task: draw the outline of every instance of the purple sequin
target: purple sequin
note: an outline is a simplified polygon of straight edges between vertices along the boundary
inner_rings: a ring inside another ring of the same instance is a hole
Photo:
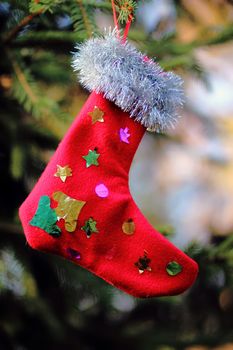
[[[129,144],[129,140],[128,139],[130,136],[131,135],[127,132],[129,131],[128,127],[124,128],[125,129],[121,128],[119,132],[119,133],[121,141],[126,143]]]
[[[69,257],[70,258],[78,260],[82,259],[81,258],[81,256],[79,252],[71,248],[67,248],[67,252]]]

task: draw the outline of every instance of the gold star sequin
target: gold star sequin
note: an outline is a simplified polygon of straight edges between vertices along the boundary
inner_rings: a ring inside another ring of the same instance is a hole
[[[67,165],[63,167],[59,165],[57,165],[57,171],[54,175],[55,177],[59,177],[63,183],[64,182],[65,182],[67,177],[72,176],[72,169]]]
[[[94,124],[98,121],[99,122],[104,122],[104,117],[103,119],[104,113],[104,112],[96,106],[95,106],[92,112],[89,112],[88,114],[92,119],[92,124]]]

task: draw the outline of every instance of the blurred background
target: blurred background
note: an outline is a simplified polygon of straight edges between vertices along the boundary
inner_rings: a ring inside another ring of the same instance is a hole
[[[0,192],[1,196],[0,215],[0,350],[72,349],[89,350],[95,349],[160,350],[233,350],[233,164],[233,2],[224,0],[171,0],[115,1],[122,25],[128,16],[129,9],[137,7],[129,38],[138,48],[161,64],[164,69],[175,71],[183,77],[186,97],[186,103],[176,128],[165,135],[149,133],[145,135],[134,160],[130,176],[131,191],[138,205],[153,226],[198,262],[200,269],[199,277],[192,288],[180,296],[144,300],[136,299],[112,287],[90,273],[58,257],[34,251],[27,245],[18,217],[18,207],[33,187],[64,134],[84,103],[88,95],[79,85],[70,65],[71,53],[75,44],[113,25],[110,1],[74,0],[63,1],[59,0],[13,0],[0,2]]]

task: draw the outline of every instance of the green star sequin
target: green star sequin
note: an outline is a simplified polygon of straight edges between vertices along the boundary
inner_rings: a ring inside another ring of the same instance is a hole
[[[85,222],[85,224],[81,229],[86,232],[87,238],[91,238],[90,237],[92,233],[97,233],[99,232],[96,226],[97,222],[91,217]]]
[[[61,235],[61,231],[59,227],[56,224],[57,220],[57,216],[55,211],[50,207],[50,198],[47,196],[42,196],[39,201],[38,207],[36,212],[34,216],[30,222],[30,225],[41,228],[42,229],[55,238],[57,238]]]
[[[86,156],[82,156],[86,161],[86,166],[87,168],[91,166],[92,165],[98,166],[99,164],[97,159],[99,158],[100,154],[98,154],[96,149],[92,150],[89,150],[88,154]]]

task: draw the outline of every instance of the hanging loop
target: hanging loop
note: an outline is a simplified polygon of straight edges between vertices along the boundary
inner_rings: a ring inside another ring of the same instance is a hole
[[[117,31],[117,35],[119,39],[120,37],[120,31],[119,24],[117,16],[115,3],[114,0],[111,0],[112,5],[113,17],[115,27]],[[124,43],[126,41],[129,31],[132,21],[133,17],[132,14],[130,14],[126,23],[126,27],[125,25],[122,41]]]

